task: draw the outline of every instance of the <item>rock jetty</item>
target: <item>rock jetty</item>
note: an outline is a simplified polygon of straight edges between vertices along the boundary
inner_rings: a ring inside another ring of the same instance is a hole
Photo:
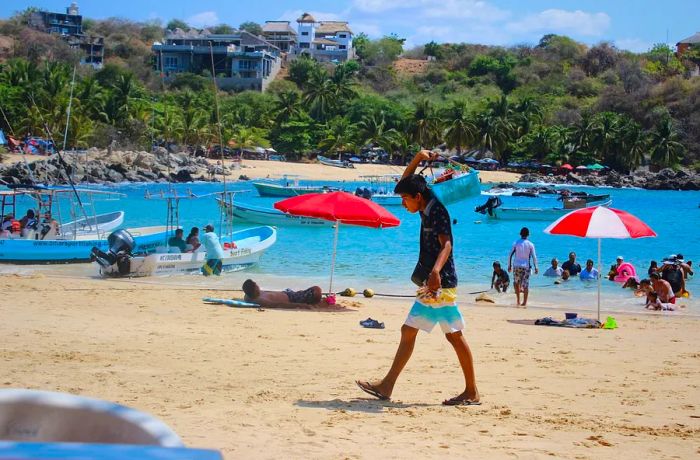
[[[61,165],[58,155],[53,155],[44,160],[39,160],[28,164],[23,162],[0,166],[0,179],[8,184],[29,184],[33,182],[42,183],[65,184],[67,180],[66,171],[78,183],[158,182],[218,181],[223,174],[232,174],[230,168],[209,163],[205,158],[191,156],[185,153],[169,153],[165,148],[159,148],[153,152],[117,151],[110,153],[103,150],[91,149],[84,153],[65,152],[61,155],[66,163],[65,167]]]
[[[579,174],[571,172],[565,175],[524,174],[519,181],[523,182],[561,184],[577,185],[623,187],[633,187],[651,190],[700,190],[700,175],[685,169],[675,170],[667,168],[657,173],[640,171],[627,175],[622,175],[614,171],[603,174]]]

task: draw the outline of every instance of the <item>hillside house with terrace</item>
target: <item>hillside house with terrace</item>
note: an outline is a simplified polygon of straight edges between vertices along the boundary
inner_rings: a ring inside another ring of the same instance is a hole
[[[223,89],[264,91],[280,70],[281,64],[280,49],[268,41],[243,30],[232,34],[212,34],[207,30],[201,31],[185,31],[178,29],[166,36],[163,43],[157,42],[153,44],[152,49],[155,55],[155,68],[163,74],[164,79],[170,79],[179,73],[188,72],[196,74],[211,74],[212,60],[218,86]]]
[[[321,62],[343,62],[355,58],[353,43],[353,33],[346,21],[317,21],[310,13],[305,13],[297,19],[297,35],[298,43],[289,50],[288,58],[295,58],[305,54]]]

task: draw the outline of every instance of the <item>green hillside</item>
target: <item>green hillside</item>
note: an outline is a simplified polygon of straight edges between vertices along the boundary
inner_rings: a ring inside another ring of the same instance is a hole
[[[71,90],[74,94],[67,140],[68,147],[103,147],[114,141],[123,148],[149,148],[153,140],[199,147],[220,144],[216,108],[219,101],[222,142],[236,148],[270,146],[294,159],[319,150],[331,155],[341,152],[357,152],[369,143],[383,148],[398,161],[422,147],[431,148],[442,144],[461,153],[473,149],[490,150],[498,160],[533,159],[552,164],[601,162],[625,173],[645,163],[657,167],[686,165],[700,167],[700,78],[687,78],[686,73],[700,62],[700,53],[693,49],[680,59],[663,44],[641,55],[619,50],[604,42],[591,48],[564,36],[546,35],[536,45],[505,48],[470,44],[430,44],[411,50],[403,50],[403,40],[393,35],[374,41],[361,34],[354,40],[361,60],[327,67],[302,58],[288,65],[288,78],[274,82],[267,92],[222,93],[215,99],[211,75],[182,74],[166,84],[152,68],[151,43],[164,37],[165,29],[158,23],[139,23],[118,19],[83,21],[88,32],[105,36],[105,67],[98,71],[78,65],[75,86],[71,88],[73,68],[79,58],[60,38],[25,28],[22,13],[0,24],[0,39],[8,45],[0,67],[0,127],[10,133],[46,135],[47,130],[62,142]],[[435,59],[419,73],[398,72],[393,64],[401,55],[421,59],[431,56]]]

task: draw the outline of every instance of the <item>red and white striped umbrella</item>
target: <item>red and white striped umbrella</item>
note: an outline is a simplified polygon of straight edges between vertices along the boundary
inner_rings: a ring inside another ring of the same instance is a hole
[[[600,206],[579,209],[569,213],[560,218],[545,229],[544,233],[563,235],[568,235],[589,238],[616,238],[620,239],[631,238],[656,237],[657,235],[653,230],[638,218],[624,211]]]
[[[600,321],[601,258],[601,238],[613,238],[620,239],[633,238],[656,237],[657,235],[653,230],[638,218],[627,212],[602,206],[595,206],[579,209],[571,212],[558,219],[545,229],[545,233],[557,235],[567,235],[588,238],[598,238],[598,269],[597,316]]]

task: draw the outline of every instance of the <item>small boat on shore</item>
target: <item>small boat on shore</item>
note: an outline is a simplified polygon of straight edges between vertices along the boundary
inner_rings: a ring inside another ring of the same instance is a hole
[[[204,249],[193,252],[181,252],[176,248],[177,252],[170,252],[173,248],[162,246],[163,240],[155,253],[125,257],[120,261],[115,256],[125,247],[117,247],[109,251],[115,254],[114,263],[107,265],[111,260],[105,259],[104,264],[99,262],[100,266],[99,272],[102,277],[130,277],[163,276],[179,274],[198,273],[207,260],[207,255]],[[257,263],[266,250],[275,243],[277,231],[273,228],[268,226],[250,228],[235,232],[221,238],[221,242],[225,256],[222,260],[222,272],[230,272],[243,270]]]
[[[536,220],[553,221],[571,211],[577,209],[594,206],[600,206],[609,207],[613,201],[611,200],[595,205],[589,204],[582,200],[577,200],[579,203],[566,202],[564,207],[504,207],[499,197],[490,197],[484,205],[478,206],[475,210],[476,212],[487,215],[488,219],[499,220],[504,220],[529,221]]]
[[[317,155],[317,158],[320,163],[324,165],[342,168],[355,168],[352,162],[347,161],[332,159],[325,157],[326,156]]]
[[[314,227],[333,226],[333,222],[315,218],[293,215],[285,213],[273,208],[266,208],[247,204],[233,203],[230,211],[234,219],[265,225],[278,226],[297,226]]]

